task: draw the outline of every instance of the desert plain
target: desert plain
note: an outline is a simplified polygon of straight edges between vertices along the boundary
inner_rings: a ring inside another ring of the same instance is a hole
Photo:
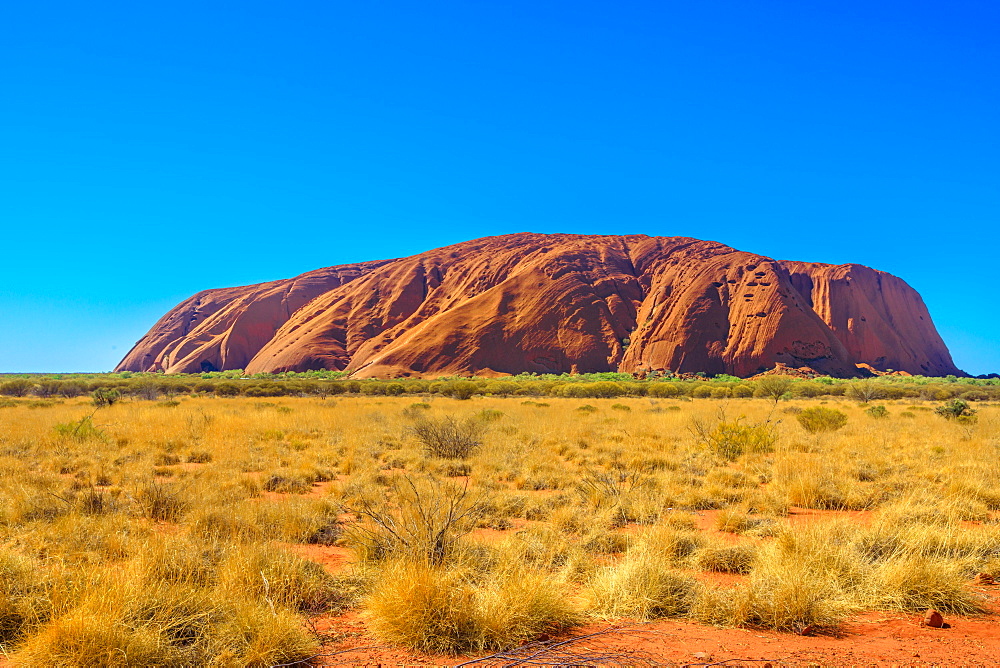
[[[246,381],[154,385],[140,376],[93,394],[26,392],[0,398],[0,646],[9,665],[503,665],[532,662],[536,665],[983,665],[1000,657],[1000,473],[1000,413],[991,386],[889,378],[831,382],[779,378],[724,382],[538,382],[453,380],[442,383],[320,380],[298,387],[278,379],[250,393]],[[937,410],[966,395],[964,417]]]

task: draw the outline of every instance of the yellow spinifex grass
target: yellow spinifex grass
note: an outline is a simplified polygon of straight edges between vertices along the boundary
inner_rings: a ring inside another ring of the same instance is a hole
[[[544,633],[556,633],[579,622],[582,618],[578,605],[570,596],[565,581],[540,571],[522,568],[503,568],[484,574],[475,572],[461,566],[433,565],[425,561],[400,560],[386,565],[382,577],[365,599],[365,618],[373,635],[385,641],[435,653],[454,653],[515,647]]]
[[[643,542],[630,549],[618,564],[602,568],[594,573],[585,590],[594,613],[605,618],[628,618],[643,621],[660,618],[685,616],[690,610],[697,597],[699,589],[698,583],[692,576],[676,569],[676,556],[658,545]]]
[[[465,652],[507,647],[592,619],[689,617],[709,623],[793,631],[835,627],[857,610],[876,609],[976,614],[983,604],[968,582],[980,572],[1000,577],[1000,409],[978,403],[977,422],[946,420],[933,413],[934,402],[885,400],[888,415],[874,420],[863,405],[837,398],[779,400],[658,397],[511,397],[372,396],[237,398],[180,395],[167,402],[129,399],[99,410],[84,398],[37,402],[16,397],[0,406],[0,645],[21,665],[268,665],[305,659],[319,648],[304,619],[352,608],[363,612],[372,632],[386,642],[437,652]],[[474,425],[475,448],[429,448],[416,427],[428,424]],[[717,424],[721,409],[742,431],[722,436],[766,436],[765,443],[720,449],[691,427]],[[848,416],[844,427],[810,433],[794,416],[820,406]],[[698,584],[698,572],[725,573],[725,585]],[[698,525],[728,531],[725,541],[707,536]],[[332,550],[326,568],[305,558]]]

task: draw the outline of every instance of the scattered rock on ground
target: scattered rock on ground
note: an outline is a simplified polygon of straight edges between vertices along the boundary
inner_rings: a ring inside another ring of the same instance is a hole
[[[923,624],[928,627],[935,628],[942,628],[944,624],[943,618],[941,614],[935,610],[929,609],[926,613],[923,620]]]

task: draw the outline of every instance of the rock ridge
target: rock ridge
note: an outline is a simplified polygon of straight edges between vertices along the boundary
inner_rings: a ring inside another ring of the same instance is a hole
[[[857,264],[835,265],[779,260],[692,238],[521,233],[473,240],[408,257],[330,267],[285,280],[199,292],[164,315],[119,364],[116,371],[196,372],[242,368],[248,373],[340,369],[357,378],[616,371],[638,373],[656,369],[749,377],[781,364],[841,377],[858,375],[858,365],[924,375],[959,374],[918,293],[898,277]]]

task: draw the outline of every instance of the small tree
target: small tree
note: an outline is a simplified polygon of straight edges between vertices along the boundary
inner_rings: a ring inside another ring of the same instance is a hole
[[[219,396],[236,396],[241,393],[241,389],[238,384],[231,382],[223,382],[215,385],[215,393]]]
[[[757,391],[761,396],[773,400],[776,404],[790,389],[792,385],[791,377],[772,375],[770,376],[765,376],[756,381]]]
[[[976,413],[975,409],[971,409],[968,403],[960,399],[953,399],[935,409],[935,413],[947,419],[952,419],[956,420],[964,418],[968,419],[973,417]]]
[[[31,390],[32,384],[29,380],[21,378],[17,378],[0,384],[0,394],[11,396],[22,397],[27,395]]]
[[[857,381],[849,385],[845,392],[847,396],[860,402],[866,404],[874,400],[880,399],[885,397],[885,391],[876,381],[869,379]]]
[[[156,382],[152,381],[146,381],[136,384],[133,388],[133,393],[141,399],[153,401],[159,398],[160,391]]]
[[[99,388],[92,393],[93,404],[98,408],[109,407],[116,403],[121,399],[122,395],[117,389],[109,388]]]
[[[454,398],[461,400],[466,400],[471,399],[472,396],[478,392],[478,387],[474,381],[460,380],[452,382],[450,385],[448,393]]]

